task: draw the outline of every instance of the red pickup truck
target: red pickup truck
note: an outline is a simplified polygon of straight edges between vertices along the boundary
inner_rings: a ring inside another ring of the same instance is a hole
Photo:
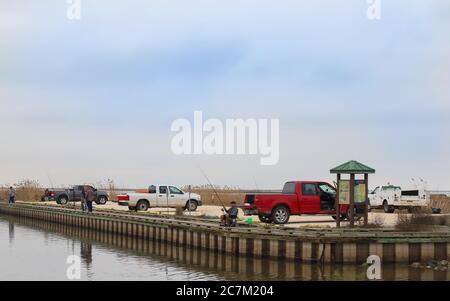
[[[260,221],[268,223],[272,222],[278,224],[284,224],[288,222],[291,215],[296,215],[309,214],[316,215],[321,214],[326,215],[330,215],[336,218],[335,204],[336,196],[336,189],[326,182],[310,181],[290,181],[285,184],[281,194],[247,194],[245,198],[245,204],[243,210],[246,215],[258,215]],[[342,219],[348,218],[349,205],[341,205],[340,210]]]

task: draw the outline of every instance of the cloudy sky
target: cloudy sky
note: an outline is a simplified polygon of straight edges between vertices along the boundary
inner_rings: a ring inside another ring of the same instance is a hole
[[[199,170],[200,165],[215,184],[245,187],[278,188],[288,179],[316,179],[333,181],[329,169],[352,158],[375,168],[378,173],[371,178],[371,186],[389,182],[407,187],[411,178],[425,178],[432,189],[450,189],[450,3],[444,0],[381,0],[381,20],[367,20],[367,0],[318,0],[314,1],[286,0],[168,0],[149,1],[81,0],[81,20],[69,20],[66,15],[67,3],[62,0],[0,0],[0,123],[2,139],[0,150],[0,183],[13,183],[26,178],[39,180],[45,187],[49,185],[48,175],[56,185],[98,182],[109,177],[123,187],[143,187],[151,183],[202,184],[206,182]],[[192,119],[195,110],[201,110],[206,118],[278,118],[280,122],[280,160],[276,166],[260,166],[259,156],[175,156],[171,150],[171,123],[178,118]]]

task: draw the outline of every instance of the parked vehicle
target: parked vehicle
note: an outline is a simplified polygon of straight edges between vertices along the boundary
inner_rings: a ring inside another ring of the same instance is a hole
[[[107,203],[109,199],[109,195],[108,192],[98,190],[94,187],[89,185],[76,185],[71,188],[63,190],[51,189],[46,189],[45,194],[42,198],[42,200],[55,201],[59,204],[64,205],[70,202],[78,202],[82,200],[83,196],[83,191],[84,187],[89,187],[94,191],[95,199],[95,204],[103,205]]]
[[[268,223],[272,222],[278,224],[284,224],[288,222],[291,215],[301,215],[306,214],[317,215],[321,214],[326,215],[330,215],[336,218],[335,204],[336,202],[336,189],[326,182],[310,181],[290,181],[285,184],[281,194],[247,194],[245,197],[245,204],[243,210],[246,215],[258,215],[260,221]],[[341,219],[346,219],[349,215],[349,205],[340,205]],[[355,212],[361,212],[363,207],[355,204]]]
[[[371,208],[382,208],[385,213],[393,213],[397,209],[407,209],[411,210],[415,208],[428,206],[430,199],[430,195],[427,191],[418,189],[414,190],[402,190],[401,187],[392,185],[377,186],[369,195],[370,204]]]
[[[118,196],[118,204],[122,206],[128,206],[130,210],[146,211],[152,207],[182,207],[186,210],[192,211],[196,211],[198,207],[202,205],[202,203],[200,195],[193,193],[186,193],[176,186],[170,185],[150,185],[147,192],[143,193],[129,193]]]

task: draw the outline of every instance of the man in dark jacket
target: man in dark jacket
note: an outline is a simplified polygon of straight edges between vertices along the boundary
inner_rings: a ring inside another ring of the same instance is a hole
[[[224,211],[225,214],[221,216],[221,226],[235,227],[237,222],[237,218],[238,216],[239,210],[236,203],[235,201],[231,202],[231,208],[227,209],[229,210],[223,209],[221,210]]]
[[[83,186],[82,188],[81,195],[82,193],[81,202],[81,208],[83,212],[84,212],[88,211],[87,202],[87,194],[88,186]]]
[[[15,203],[16,195],[16,190],[11,186],[9,189],[9,204],[11,204]]]

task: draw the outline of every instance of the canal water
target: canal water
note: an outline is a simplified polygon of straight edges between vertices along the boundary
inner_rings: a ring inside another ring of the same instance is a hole
[[[68,258],[74,255],[81,260],[81,280],[123,280],[127,281],[140,280],[150,281],[155,280],[183,281],[198,280],[316,280],[320,281],[333,280],[366,280],[366,267],[359,265],[327,265],[323,266],[289,261],[241,258],[168,244],[156,243],[129,237],[101,233],[73,227],[38,221],[32,221],[15,217],[0,216],[0,280],[49,280],[64,281],[69,280],[66,275],[70,266],[67,262]],[[435,271],[430,269],[416,269],[403,265],[388,265],[382,267],[382,280],[445,280],[450,279],[448,272]]]

